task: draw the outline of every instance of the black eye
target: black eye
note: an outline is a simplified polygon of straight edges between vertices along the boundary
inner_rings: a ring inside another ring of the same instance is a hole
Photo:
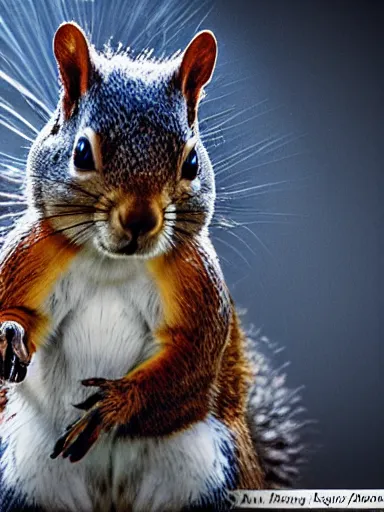
[[[198,169],[198,158],[195,149],[192,149],[184,162],[182,168],[182,179],[186,179],[191,181],[195,179],[197,175]]]
[[[80,137],[78,141],[75,149],[74,158],[74,163],[75,167],[81,170],[95,170],[95,166],[93,158],[91,145],[89,141],[86,137]]]

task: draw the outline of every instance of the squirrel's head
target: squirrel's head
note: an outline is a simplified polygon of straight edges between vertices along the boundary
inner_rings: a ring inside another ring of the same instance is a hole
[[[92,244],[103,253],[110,256],[138,255],[144,257],[151,257],[168,251],[179,244],[191,240],[207,227],[212,216],[215,196],[213,168],[199,136],[197,113],[204,86],[210,81],[216,61],[217,47],[215,38],[209,30],[197,34],[182,54],[161,62],[142,57],[135,59],[126,54],[105,55],[97,53],[89,43],[81,29],[75,23],[66,23],[59,27],[54,39],[54,49],[62,85],[60,102],[53,118],[40,134],[32,147],[28,160],[29,198],[43,216],[50,219],[55,229],[64,232],[75,243]]]

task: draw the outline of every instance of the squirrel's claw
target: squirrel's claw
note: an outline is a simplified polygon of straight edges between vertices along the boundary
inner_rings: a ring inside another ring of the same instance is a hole
[[[96,392],[98,393],[95,393],[89,397],[84,401],[78,404],[73,404],[73,408],[74,407],[81,410],[88,410],[95,405],[103,398],[103,394],[100,392]]]
[[[93,445],[97,440],[101,432],[106,426],[102,420],[101,407],[104,395],[101,389],[89,397],[82,403],[73,405],[78,409],[87,410],[84,416],[68,427],[62,437],[57,441],[51,456],[52,459],[57,458],[61,453],[64,458],[69,458],[70,462],[76,462],[82,459],[88,452]],[[105,379],[93,379],[99,384],[87,384],[97,386],[102,383],[106,382]]]
[[[99,437],[102,428],[101,421],[100,412],[97,407],[87,413],[67,430],[63,436],[58,440],[50,457],[53,459],[57,458],[61,453],[64,459],[68,457],[71,463],[77,462],[84,457]]]
[[[0,324],[0,380],[11,382],[21,382],[26,377],[27,369],[31,357],[28,351],[25,341],[26,337],[24,329],[21,325],[16,322],[11,321],[7,321]]]
[[[116,408],[113,400],[111,406],[111,397],[119,387],[120,381],[97,378],[82,380],[83,386],[98,387],[98,391],[92,394],[81,403],[73,405],[78,409],[87,411],[83,417],[68,427],[63,435],[58,439],[50,458],[56,459],[61,453],[64,458],[68,457],[71,462],[77,462],[83,458],[97,440],[102,431],[109,431],[116,423]]]

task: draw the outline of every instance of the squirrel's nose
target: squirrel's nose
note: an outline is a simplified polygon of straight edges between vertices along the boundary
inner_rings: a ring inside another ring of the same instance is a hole
[[[150,210],[145,211],[137,212],[131,212],[127,213],[123,211],[119,211],[118,217],[119,223],[121,228],[124,232],[125,237],[130,241],[132,240],[136,240],[142,235],[148,234],[155,230],[158,224],[158,220],[155,214]]]

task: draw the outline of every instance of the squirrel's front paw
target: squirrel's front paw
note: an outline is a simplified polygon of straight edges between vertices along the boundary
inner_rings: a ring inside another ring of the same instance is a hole
[[[113,386],[113,382],[105,379],[88,379],[81,382],[86,386],[96,386],[100,388],[99,391],[90,396],[82,403],[74,406],[77,408],[88,411],[80,419],[73,424],[69,426],[64,434],[56,443],[51,458],[56,459],[61,453],[64,458],[69,458],[70,462],[77,462],[83,458],[97,440],[102,431],[108,431],[113,425],[113,414],[105,414],[108,407],[108,396],[107,389]]]
[[[1,323],[0,324],[0,380],[11,382],[20,382],[24,380],[27,372],[27,367],[30,362],[31,357],[27,348],[26,339],[26,335],[23,327],[15,321],[6,321]]]

